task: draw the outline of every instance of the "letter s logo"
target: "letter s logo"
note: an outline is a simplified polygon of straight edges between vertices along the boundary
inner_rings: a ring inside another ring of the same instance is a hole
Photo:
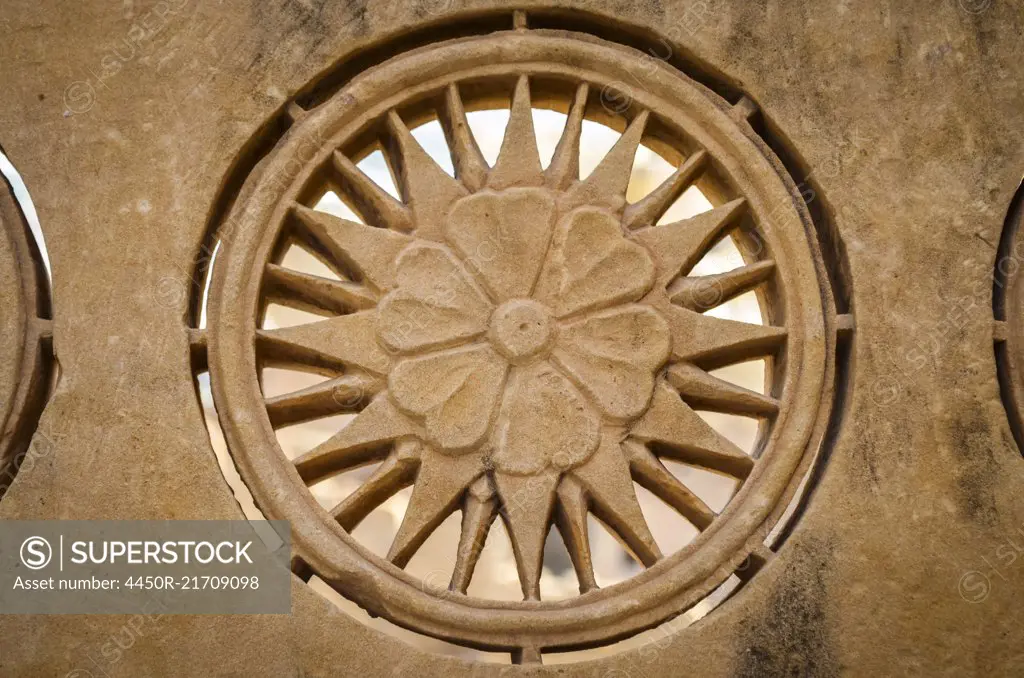
[[[20,551],[20,557],[23,564],[28,568],[34,570],[38,570],[47,566],[50,562],[52,558],[52,549],[48,541],[41,537],[35,536],[27,539],[22,543]]]

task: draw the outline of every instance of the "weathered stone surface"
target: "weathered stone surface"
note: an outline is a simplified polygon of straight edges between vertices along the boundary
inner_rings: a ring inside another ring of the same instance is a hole
[[[667,36],[653,46],[748,94],[791,149],[794,180],[833,221],[845,253],[846,307],[856,310],[852,381],[841,402],[842,424],[829,436],[807,507],[779,553],[740,594],[693,628],[662,627],[650,643],[589,665],[508,668],[474,665],[412,649],[338,612],[297,580],[292,618],[169,619],[112,659],[102,651],[128,619],[0,618],[0,672],[10,675],[64,675],[76,668],[113,675],[427,675],[647,675],[1020,674],[1022,562],[1009,545],[1024,523],[1019,487],[1024,469],[1000,400],[992,338],[992,273],[1003,219],[1024,167],[1024,102],[1018,53],[1023,17],[1011,3],[950,2],[889,7],[653,2],[634,4],[566,1],[585,21]],[[443,21],[507,10],[505,3],[481,2],[285,5],[164,3],[59,7],[50,2],[7,2],[1,10],[6,55],[0,63],[0,142],[26,179],[47,235],[54,271],[54,342],[63,377],[38,429],[51,450],[22,471],[0,506],[3,518],[217,518],[242,516],[213,458],[190,377],[187,313],[192,270],[215,200],[247,142],[296,93],[326,68],[422,21]],[[423,217],[432,240],[441,241],[444,225],[429,218],[435,202],[463,197],[451,188],[414,201],[413,216],[374,203],[398,222]],[[531,180],[531,161],[504,167],[492,190]],[[655,306],[676,338],[690,317]],[[711,356],[679,342],[671,350],[675,360]],[[698,326],[690,335],[709,342],[715,334]]]

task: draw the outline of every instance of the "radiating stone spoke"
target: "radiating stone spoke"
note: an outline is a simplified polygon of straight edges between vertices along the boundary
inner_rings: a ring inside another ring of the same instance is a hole
[[[354,412],[383,388],[384,383],[383,379],[358,372],[337,377],[295,392],[280,395],[266,399],[267,412],[271,423],[275,428],[340,414]]]
[[[348,366],[355,366],[373,374],[386,375],[391,363],[390,358],[376,342],[376,311],[362,311],[357,313],[335,317],[316,322],[284,328],[257,330],[257,341],[263,358],[270,363],[310,365],[316,367],[344,369]]]
[[[374,226],[405,232],[413,230],[412,214],[409,209],[371,179],[347,157],[336,151],[332,157],[333,168],[338,175],[337,183],[342,191],[354,202],[357,209],[366,221]]]
[[[481,477],[474,482],[467,493],[464,501],[460,539],[454,568],[449,589],[465,594],[468,588],[491,526],[497,514],[498,505],[497,498],[489,478]]]
[[[501,499],[501,512],[512,543],[524,599],[529,600],[540,600],[539,583],[542,569],[544,544],[549,530],[557,485],[559,480],[558,474],[549,471],[529,476],[520,476],[499,472],[495,474],[495,483]]]
[[[637,231],[634,238],[647,248],[658,264],[659,285],[666,286],[681,274],[687,272],[700,260],[727,229],[734,225],[746,207],[746,200],[738,199],[725,205],[684,220]]]
[[[705,315],[670,305],[662,311],[672,330],[673,340],[673,358],[679,361],[692,362],[706,369],[714,369],[718,367],[772,355],[784,344],[787,336],[787,328],[747,323]]]
[[[397,113],[393,110],[388,113],[387,122],[390,138],[388,151],[392,159],[392,166],[397,168],[399,190],[412,211],[416,227],[415,232],[419,237],[436,240],[441,239],[441,228],[444,217],[452,203],[468,193],[462,182],[448,175],[427,153],[416,140]]]
[[[742,479],[747,477],[754,465],[753,459],[718,433],[695,412],[664,382],[656,387],[651,407],[632,429],[631,435],[644,442],[656,444],[658,454],[675,460],[727,474]]]
[[[392,442],[399,438],[416,433],[416,429],[412,422],[394,408],[386,394],[381,394],[340,431],[325,442],[294,460],[295,469],[308,486],[334,475],[383,459],[389,451]]]
[[[388,554],[387,558],[398,567],[404,567],[432,533],[456,508],[460,499],[467,489],[484,471],[483,462],[479,455],[447,456],[427,448],[423,454],[410,502]]]
[[[446,91],[444,103],[439,112],[440,121],[445,133],[451,152],[456,175],[471,191],[479,190],[486,182],[489,169],[469,125],[461,96],[457,84],[450,84]]]
[[[587,463],[571,472],[585,487],[590,497],[591,511],[615,532],[645,566],[650,567],[662,557],[656,542],[650,531],[635,493],[628,462],[616,437],[606,433],[599,448]]]
[[[522,74],[517,81],[511,104],[510,117],[496,164],[491,170],[488,179],[488,186],[498,190],[514,186],[537,186],[543,184],[543,177],[533,121],[528,77]]]
[[[557,189],[564,189],[579,178],[580,141],[582,132],[582,124],[584,119],[589,91],[588,85],[585,83],[578,85],[573,102],[569,111],[564,130],[555,150],[550,163],[545,172],[545,182],[549,187]]]
[[[688,158],[672,175],[645,197],[632,205],[627,206],[624,213],[623,222],[627,229],[633,230],[655,224],[665,213],[682,193],[692,185],[704,170],[708,161],[708,154],[703,150],[699,150]]]
[[[689,363],[678,363],[671,366],[667,372],[667,380],[680,394],[683,400],[695,408],[717,411],[729,414],[768,417],[773,416],[778,412],[779,404],[776,399],[744,388],[714,376]]]
[[[629,454],[629,461],[633,476],[636,482],[673,508],[697,528],[702,531],[707,528],[717,515],[696,495],[665,467],[663,463],[643,444],[633,441],[628,441],[623,445]]]
[[[268,264],[264,278],[266,294],[268,299],[310,312],[329,312],[335,314],[342,314],[371,308],[377,303],[376,295],[366,286],[357,283],[333,280],[283,267],[276,264]]]
[[[589,511],[585,487],[571,476],[565,476],[559,485],[557,492],[557,503],[555,519],[563,540],[574,566],[581,594],[597,588],[590,548],[587,519]]]
[[[412,242],[409,236],[387,229],[354,222],[296,204],[293,209],[299,226],[335,259],[342,271],[353,272],[378,290],[385,291],[391,288],[394,282],[394,262],[400,251]]]
[[[636,153],[641,141],[648,117],[648,111],[643,111],[632,120],[624,133],[600,163],[587,178],[568,189],[564,195],[560,204],[563,210],[569,210],[582,205],[588,205],[606,208],[614,212],[621,210],[625,205],[625,194],[629,182]]]
[[[711,309],[753,289],[770,278],[775,269],[774,261],[768,260],[758,262],[730,271],[713,275],[677,278],[668,289],[671,301],[687,309],[702,313]]]
[[[352,530],[373,511],[398,492],[412,484],[419,464],[418,452],[420,445],[416,441],[395,444],[395,449],[388,455],[374,473],[331,511],[332,515],[342,528],[348,531]]]

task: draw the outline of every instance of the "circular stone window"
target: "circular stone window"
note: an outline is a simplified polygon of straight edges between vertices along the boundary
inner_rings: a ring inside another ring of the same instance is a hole
[[[521,29],[421,46],[365,71],[308,111],[291,104],[292,126],[252,172],[224,225],[207,296],[208,363],[214,403],[232,457],[263,513],[292,523],[297,572],[316,575],[349,600],[397,625],[465,646],[538,658],[542,652],[598,647],[635,634],[686,612],[747,565],[771,557],[766,541],[790,505],[815,455],[832,407],[836,316],[811,220],[779,163],[735,108],[663,62],[638,72],[638,52],[579,33]],[[470,589],[484,543],[500,527],[511,540],[510,572],[522,594],[515,600],[489,598]],[[462,515],[449,578],[418,578],[404,569],[440,525],[455,514]],[[662,552],[638,500],[642,487],[693,525],[696,537],[673,553]],[[373,510],[407,489],[412,492],[388,553],[377,555],[352,534]],[[594,517],[639,564],[624,581],[602,586],[593,568]],[[578,581],[578,593],[552,601],[541,594],[546,538],[559,533]],[[642,197],[626,196],[639,148],[651,149],[673,166],[670,175]],[[468,122],[473,111],[508,110],[507,125],[495,159],[488,163]],[[337,422],[327,440],[300,454],[285,452],[277,434],[284,427],[313,420]],[[669,466],[677,463],[730,480],[727,502],[714,510]],[[581,131],[594,121],[616,130],[617,138],[594,168],[581,177]],[[747,417],[755,423],[756,440],[746,451],[716,430],[697,410]],[[315,489],[339,474],[376,465],[341,502],[323,505]],[[565,125],[549,159],[540,156],[533,112],[560,111]],[[288,393],[269,393],[266,371],[282,368],[314,373],[320,380]],[[745,389],[718,375],[723,368],[756,360],[764,363],[763,389]],[[701,275],[698,265],[711,250],[735,242],[744,259],[729,271]],[[444,130],[449,171],[422,146],[415,130],[433,120]],[[713,309],[746,293],[756,300],[757,322],[731,320]],[[707,198],[708,209],[674,221],[665,215],[691,188]],[[317,314],[308,321],[280,327],[266,320],[275,304]],[[373,155],[383,158],[397,197],[363,169]],[[288,264],[296,246],[320,263],[325,273],[316,276]],[[607,95],[622,82],[638,82],[628,102]]]
[[[0,313],[0,344],[3,348],[3,356],[0,360],[0,498],[4,494],[20,465],[45,403],[49,388],[51,369],[49,305],[45,270],[30,233],[29,227],[8,184],[0,176],[0,283],[9,301]]]
[[[1005,221],[993,278],[993,298],[995,317],[995,347],[1001,393],[1013,434],[1019,449],[1024,451],[1024,344],[1024,312],[1024,276],[1021,271],[1024,254],[1024,237],[1021,232],[1024,221],[1024,184],[1018,190],[1012,202]]]

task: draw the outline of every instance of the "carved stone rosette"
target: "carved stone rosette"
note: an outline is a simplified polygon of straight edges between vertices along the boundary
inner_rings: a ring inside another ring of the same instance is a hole
[[[427,46],[398,56],[354,78],[332,97],[307,111],[291,104],[291,127],[251,174],[224,224],[208,297],[208,361],[215,404],[232,455],[263,512],[292,523],[297,573],[315,573],[352,601],[400,625],[463,645],[537,657],[539,652],[601,645],[651,627],[690,609],[742,566],[771,556],[769,535],[790,503],[816,452],[831,409],[836,319],[811,220],[780,164],[747,124],[744,113],[664,63],[638,65],[641,54],[594,38],[556,31],[518,30]],[[511,537],[524,600],[494,601],[465,595],[485,538],[499,516]],[[457,510],[463,515],[461,539],[447,590],[415,579],[402,569],[439,524]],[[646,567],[634,578],[603,589],[595,583],[587,532],[588,512],[600,519]],[[701,531],[692,543],[669,557],[660,552],[637,502],[634,482],[650,490]],[[386,560],[370,553],[349,534],[374,508],[411,485],[410,504]],[[558,602],[541,600],[539,584],[545,538],[553,526],[561,532],[580,582],[580,596]],[[698,466],[739,480],[739,490],[718,515],[665,467],[663,458]],[[277,427],[339,414],[356,415],[329,440],[289,461],[274,436]],[[624,198],[635,154],[641,141],[678,161],[676,171],[649,195],[631,204]],[[486,163],[467,125],[466,111],[510,104],[511,116],[496,164]],[[624,133],[595,170],[581,181],[578,166],[581,127],[587,117],[618,128]],[[736,447],[696,415],[695,408],[758,418],[761,432],[753,454]],[[317,504],[307,487],[341,472],[376,462],[380,467],[350,496],[329,511]],[[266,365],[318,371],[328,380],[298,392],[265,398],[258,375]],[[530,109],[549,108],[568,114],[565,130],[548,167],[541,169]],[[689,276],[690,269],[724,236],[746,244],[744,267],[714,276]],[[445,131],[456,176],[444,172],[419,145],[409,130],[436,115]],[[716,368],[756,359],[768,364],[765,393],[750,392],[710,374]],[[758,293],[764,325],[725,320],[703,312],[749,290]],[[715,209],[675,223],[658,222],[670,205],[693,184],[710,197]],[[355,164],[375,148],[384,150],[402,198],[397,200],[371,181]],[[281,265],[283,250],[296,243],[319,257],[339,279],[315,277]],[[318,313],[324,320],[285,328],[260,329],[271,301]],[[312,209],[328,189],[354,208],[362,224]],[[603,92],[639,78],[628,106],[614,112],[602,106]]]

